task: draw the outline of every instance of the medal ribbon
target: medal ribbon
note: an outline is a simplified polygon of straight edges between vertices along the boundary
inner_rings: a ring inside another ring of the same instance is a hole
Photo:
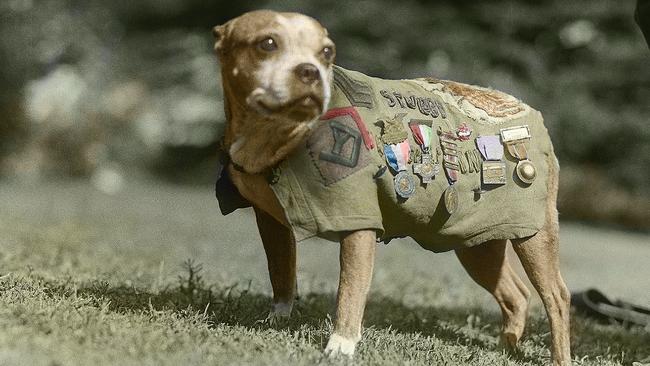
[[[443,151],[443,156],[445,171],[446,171],[449,183],[452,185],[458,180],[458,169],[460,168],[458,154],[458,149],[457,145],[454,141],[454,137],[453,137],[448,134],[443,134],[441,137],[441,143]]]
[[[384,152],[387,160],[390,166],[393,170],[397,172],[401,171],[406,170],[410,153],[410,147],[407,140],[397,144],[384,144]]]
[[[418,124],[414,123],[409,125],[410,128],[413,133],[414,138],[417,144],[421,146],[422,150],[425,151],[429,149],[431,145],[432,127],[422,124]]]
[[[502,146],[498,135],[489,135],[487,136],[480,136],[476,138],[476,143],[479,151],[485,160],[500,160],[503,156],[503,146]]]

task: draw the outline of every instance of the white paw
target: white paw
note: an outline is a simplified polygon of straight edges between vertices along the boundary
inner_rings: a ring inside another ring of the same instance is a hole
[[[330,357],[335,357],[339,355],[344,355],[350,357],[354,354],[357,341],[335,334],[332,334],[325,349],[324,353]]]
[[[292,310],[292,303],[275,303],[277,304],[273,304],[273,307],[270,315],[275,317],[278,318],[289,318],[291,314]]]
[[[272,305],[273,306],[266,319],[258,321],[261,323],[265,323],[273,326],[274,325],[281,324],[285,321],[289,319],[292,309],[292,303],[277,303]]]

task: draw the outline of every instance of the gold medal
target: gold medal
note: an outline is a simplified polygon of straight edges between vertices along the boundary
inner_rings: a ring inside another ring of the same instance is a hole
[[[458,208],[459,200],[457,191],[453,185],[451,185],[444,191],[444,201],[445,207],[447,211],[450,215],[454,213]]]
[[[407,113],[398,113],[394,118],[390,119],[382,120],[383,126],[381,137],[382,142],[389,145],[394,144],[398,144],[406,140],[408,136],[408,134],[404,128],[402,120]]]
[[[517,163],[516,170],[517,177],[525,184],[532,184],[535,179],[537,175],[535,165],[529,160],[522,160]]]

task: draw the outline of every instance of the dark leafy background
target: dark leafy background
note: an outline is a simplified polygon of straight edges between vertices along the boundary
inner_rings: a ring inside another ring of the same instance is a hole
[[[114,192],[125,179],[145,175],[191,184],[211,184],[216,166],[216,143],[224,122],[218,66],[212,54],[211,27],[249,10],[263,8],[303,12],[316,18],[327,27],[338,48],[337,64],[380,77],[401,78],[429,75],[497,88],[516,95],[544,113],[562,167],[560,209],[563,217],[616,224],[646,230],[650,227],[650,128],[650,53],[633,19],[634,1],[630,0],[456,1],[242,1],[156,0],[139,1],[7,0],[0,3],[0,178],[33,181],[70,177],[89,180],[108,193]]]

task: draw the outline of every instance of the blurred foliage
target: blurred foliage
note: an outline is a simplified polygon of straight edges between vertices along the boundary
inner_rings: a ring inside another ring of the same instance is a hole
[[[337,46],[337,63],[378,77],[403,78],[429,75],[496,88],[515,95],[543,112],[562,166],[572,172],[591,172],[582,179],[563,180],[571,195],[562,198],[572,217],[601,218],[592,208],[572,206],[572,202],[599,202],[601,197],[616,190],[617,212],[608,216],[633,216],[632,226],[647,226],[650,197],[650,130],[646,126],[650,116],[650,54],[633,19],[635,1],[582,0],[569,2],[559,0],[425,1],[366,0],[351,2],[327,0],[287,1],[249,1],[149,0],[145,1],[9,0],[0,3],[0,53],[2,57],[0,103],[0,163],[6,176],[37,177],[50,174],[91,176],[107,167],[120,170],[147,170],[190,181],[205,181],[212,175],[216,142],[224,121],[218,67],[212,53],[211,28],[248,10],[264,8],[305,13],[316,18],[327,27]],[[604,190],[585,193],[579,187],[592,184],[595,179]],[[619,202],[635,202],[639,208],[626,213],[629,207]]]

